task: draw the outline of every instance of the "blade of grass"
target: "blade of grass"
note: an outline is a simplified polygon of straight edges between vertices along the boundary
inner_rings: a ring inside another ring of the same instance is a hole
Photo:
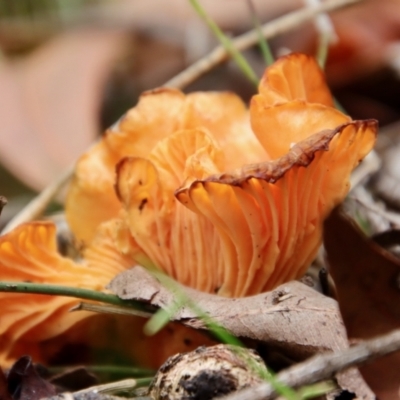
[[[119,306],[136,308],[141,311],[149,311],[142,303],[132,300],[121,300],[118,296],[93,290],[59,285],[24,282],[14,282],[0,281],[0,292],[19,293],[25,293],[49,295],[54,295],[72,297],[80,299],[96,301]]]
[[[145,325],[143,330],[146,335],[150,336],[154,335],[165,327],[169,323],[173,316],[178,310],[177,303],[174,302],[173,304],[166,308],[162,308],[156,311],[156,313],[149,319]]]
[[[260,49],[262,55],[265,63],[268,66],[273,64],[275,60],[270,47],[266,39],[263,34],[260,21],[257,15],[256,9],[252,0],[247,0],[251,15],[254,27],[257,33],[258,37],[258,42]]]
[[[316,29],[318,33],[318,46],[317,50],[316,57],[321,68],[324,69],[328,55],[330,45],[334,43],[338,40],[332,21],[327,13],[321,13],[315,17],[314,21]],[[305,0],[306,5],[310,7],[314,7],[320,5],[320,0]]]
[[[331,392],[337,388],[337,385],[332,381],[324,381],[316,384],[312,385],[305,386],[299,389],[298,392],[302,400],[303,399],[304,400],[312,398],[321,396],[330,392]]]
[[[237,49],[231,40],[227,37],[213,20],[209,16],[205,11],[197,0],[189,0],[192,6],[200,17],[204,20],[209,27],[228,53],[229,53],[234,60],[247,78],[257,87],[259,79],[247,61],[243,56]]]
[[[289,31],[312,19],[319,13],[331,11],[366,0],[325,0],[324,2],[314,7],[306,7],[284,15],[272,21],[267,23],[262,26],[262,33],[265,38],[268,39]],[[183,88],[191,83],[226,59],[227,55],[227,50],[222,46],[218,46],[206,56],[197,61],[165,83],[164,86],[179,88]],[[233,39],[234,46],[240,51],[248,48],[258,43],[258,35],[253,29]]]
[[[114,365],[88,365],[84,367],[87,371],[100,374],[109,374],[126,376],[132,377],[136,379],[135,377],[139,378],[150,378],[154,376],[156,372],[155,370],[147,369],[143,368],[126,366]],[[55,367],[51,366],[47,368],[51,374],[61,374],[71,370],[71,366],[59,366]]]
[[[329,51],[329,48],[331,41],[330,35],[326,33],[321,33],[318,38],[318,45],[317,49],[316,58],[321,69],[324,69],[325,67]]]

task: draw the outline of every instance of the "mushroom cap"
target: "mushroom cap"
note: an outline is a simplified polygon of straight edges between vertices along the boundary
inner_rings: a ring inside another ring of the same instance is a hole
[[[75,178],[68,197],[66,212],[73,230],[82,241],[89,242],[99,222],[113,216],[119,218],[130,236],[129,245],[116,244],[122,253],[131,256],[138,264],[156,266],[182,283],[200,290],[228,296],[245,296],[272,289],[283,282],[300,277],[314,258],[321,241],[321,223],[330,210],[344,198],[349,188],[349,176],[352,170],[373,147],[377,129],[376,120],[355,121],[332,107],[333,101],[322,72],[313,58],[302,54],[292,54],[282,58],[266,70],[259,87],[259,94],[252,98],[249,113],[239,98],[232,93],[194,93],[186,96],[177,90],[161,89],[145,93],[135,107],[90,151],[79,161]],[[104,205],[112,200],[114,205],[102,214]]]

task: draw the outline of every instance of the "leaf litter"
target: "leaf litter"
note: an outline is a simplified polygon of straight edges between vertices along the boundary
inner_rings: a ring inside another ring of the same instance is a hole
[[[336,301],[321,294],[300,282],[293,281],[282,285],[272,291],[245,298],[227,298],[198,291],[179,285],[181,291],[214,321],[240,339],[249,339],[267,346],[270,351],[277,351],[294,360],[299,361],[318,353],[348,348],[347,337]],[[118,275],[109,285],[109,289],[123,299],[135,300],[150,304],[158,308],[165,308],[171,305],[174,300],[174,295],[144,268],[138,266]],[[350,370],[337,376],[340,387],[364,398],[373,398],[372,393],[355,370]],[[206,326],[203,318],[190,308],[182,307],[170,319],[192,328],[204,330]]]
[[[330,272],[335,282],[340,310],[349,338],[357,340],[378,336],[400,327],[400,260],[395,256],[371,240],[366,238],[352,220],[336,209],[325,222],[324,241]],[[374,391],[380,398],[389,399],[398,399],[400,377],[400,352],[379,359],[361,368],[361,372]]]

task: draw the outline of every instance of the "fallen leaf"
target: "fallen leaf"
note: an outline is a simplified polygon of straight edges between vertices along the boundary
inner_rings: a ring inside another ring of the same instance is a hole
[[[68,165],[75,161],[80,154],[90,145],[99,132],[99,120],[98,116],[105,80],[116,58],[121,55],[126,43],[124,34],[119,32],[81,29],[58,36],[37,49],[23,59],[11,61],[3,58],[0,63],[0,119],[2,123],[0,133],[0,155],[2,164],[29,186],[36,189],[41,189]]]
[[[11,368],[7,377],[8,385],[8,389],[14,400],[39,400],[43,398],[55,395],[56,393],[55,387],[39,376],[39,375],[30,357],[25,356],[17,360]]]
[[[336,209],[325,222],[324,242],[331,273],[336,285],[340,310],[350,339],[365,339],[386,333],[400,326],[400,289],[399,285],[400,271],[400,260],[364,236],[352,220]],[[399,399],[400,379],[400,352],[391,355],[375,361],[360,369],[367,382],[375,392],[381,400]]]
[[[202,292],[179,285],[180,289],[204,312],[210,316],[212,320],[225,328],[234,335],[242,339],[251,339],[264,344],[271,350],[278,351],[293,359],[301,360],[320,352],[343,349],[348,347],[347,339],[336,301],[321,294],[299,282],[293,281],[278,287],[272,291],[249,297],[239,298],[227,298]],[[107,287],[113,292],[123,299],[132,299],[147,303],[163,309],[174,300],[174,295],[144,268],[138,266],[117,275]],[[357,370],[353,369],[336,377],[341,387],[366,399],[374,397],[359,375]],[[207,328],[202,318],[189,308],[183,306],[171,319],[193,328],[203,330]]]
[[[237,337],[254,339],[281,349],[295,359],[302,359],[320,351],[333,350],[347,347],[347,339],[337,306],[335,301],[318,293],[300,282],[294,281],[278,287],[273,291],[254,296],[241,298],[228,298],[201,292],[181,286],[189,298],[213,319],[217,323],[223,326]],[[164,308],[173,301],[174,295],[167,289],[153,276],[143,268],[139,266],[121,273],[107,287],[113,292],[123,299],[132,299],[148,303],[154,306]],[[184,307],[175,314],[172,321],[180,321],[189,326],[198,329],[206,329],[205,323],[189,308]]]

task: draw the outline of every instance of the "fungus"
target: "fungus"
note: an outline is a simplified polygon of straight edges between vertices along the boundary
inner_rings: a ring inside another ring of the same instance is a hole
[[[66,215],[72,230],[85,249],[80,264],[63,258],[56,253],[53,225],[43,223],[26,224],[0,239],[0,278],[6,280],[57,283],[100,290],[119,272],[137,263],[155,265],[180,282],[197,289],[226,296],[245,296],[272,289],[281,283],[300,277],[313,259],[320,244],[323,218],[347,195],[350,172],[373,147],[377,128],[376,120],[355,121],[333,108],[333,102],[322,73],[314,60],[306,55],[292,54],[279,60],[264,73],[258,93],[252,100],[248,111],[241,100],[232,93],[194,93],[186,95],[177,90],[162,88],[143,94],[137,105],[79,160],[66,202]],[[73,300],[66,298],[0,294],[2,305],[1,320],[0,364],[27,352],[36,355],[34,345],[69,332],[90,314],[68,312]]]
[[[34,222],[21,225],[9,233],[0,237],[0,269],[1,279],[7,281],[23,281],[61,285],[96,290],[103,290],[106,284],[118,273],[129,267],[125,258],[117,255],[108,258],[116,262],[98,263],[91,263],[89,253],[89,261],[80,264],[59,255],[56,244],[55,225],[49,222]],[[19,293],[0,293],[1,309],[0,340],[0,365],[9,365],[15,358],[25,354],[30,354],[38,361],[48,358],[51,352],[47,349],[38,347],[38,342],[44,342],[65,332],[92,314],[87,312],[69,312],[72,306],[77,303],[76,299],[66,297]],[[107,244],[104,240],[101,245],[103,256],[107,248]],[[98,253],[95,243],[89,252]],[[105,239],[110,236],[104,235]]]
[[[182,283],[200,290],[228,296],[245,296],[272,289],[285,281],[301,277],[314,257],[321,242],[322,221],[332,208],[344,198],[349,188],[348,178],[352,170],[374,145],[377,126],[375,121],[354,121],[333,107],[333,101],[322,72],[313,58],[300,54],[293,54],[282,58],[266,70],[259,87],[259,94],[252,98],[249,114],[236,95],[225,93],[195,93],[185,96],[176,90],[162,89],[146,93],[141,98],[137,107],[130,111],[106,136],[96,149],[87,153],[78,164],[77,171],[67,202],[67,215],[73,229],[84,242],[92,235],[82,232],[81,226],[102,210],[92,211],[103,197],[115,196],[114,216],[119,216],[129,230],[134,248],[125,249],[137,263],[155,265]],[[105,164],[99,156],[100,149],[103,158],[117,160],[115,193],[111,190],[114,180],[113,163]],[[107,190],[92,175],[107,176]],[[105,209],[102,218],[110,218]],[[97,221],[90,230],[95,231]]]

